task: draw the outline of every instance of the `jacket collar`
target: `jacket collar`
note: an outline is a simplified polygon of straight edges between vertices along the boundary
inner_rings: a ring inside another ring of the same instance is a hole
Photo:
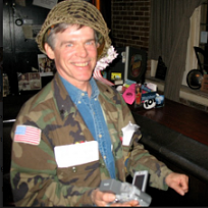
[[[63,84],[58,74],[59,73],[56,73],[53,80],[54,94],[55,99],[57,106],[58,109],[63,120],[67,115],[69,115],[71,113],[75,113],[75,115],[78,111],[75,105],[68,94],[68,93]],[[115,90],[108,86],[107,86],[96,80],[97,85],[101,93],[99,96],[105,96],[106,98],[111,100],[115,96],[114,91]],[[101,104],[102,106],[102,101]]]

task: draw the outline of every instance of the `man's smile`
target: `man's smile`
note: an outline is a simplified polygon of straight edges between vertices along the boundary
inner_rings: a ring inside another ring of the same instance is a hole
[[[73,63],[73,65],[78,66],[79,66],[83,67],[88,65],[89,63],[90,62],[85,62],[83,63]]]

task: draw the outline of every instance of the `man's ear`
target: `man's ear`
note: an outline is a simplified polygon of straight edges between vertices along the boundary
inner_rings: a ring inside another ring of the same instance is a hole
[[[97,41],[96,46],[97,44],[97,48],[99,48],[100,45]]]
[[[45,43],[44,46],[46,53],[49,58],[53,60],[55,57],[53,49],[50,47],[48,43]]]

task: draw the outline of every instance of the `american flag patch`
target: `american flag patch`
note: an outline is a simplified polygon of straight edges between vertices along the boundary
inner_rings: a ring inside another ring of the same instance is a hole
[[[14,141],[17,142],[25,143],[35,145],[39,145],[40,141],[41,134],[41,130],[35,127],[31,126],[22,125],[18,125],[16,128],[14,137]]]

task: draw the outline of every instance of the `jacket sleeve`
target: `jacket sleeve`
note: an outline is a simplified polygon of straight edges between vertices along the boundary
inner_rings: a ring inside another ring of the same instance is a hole
[[[10,179],[11,183],[14,201],[16,206],[79,206],[83,206],[92,205],[90,194],[93,189],[92,187],[77,187],[61,181],[61,178],[58,178],[57,169],[57,165],[55,160],[54,153],[49,143],[46,142],[44,134],[42,134],[41,139],[39,145],[34,145],[26,143],[18,142],[13,141],[12,148],[12,159],[10,175],[11,175]],[[12,138],[14,134],[12,131]]]
[[[135,139],[132,145],[130,155],[128,159],[128,165],[127,167],[129,171],[133,178],[133,176],[135,171],[144,170],[148,170],[150,177],[149,185],[156,188],[164,190],[167,190],[168,188],[167,184],[165,182],[165,178],[168,174],[172,172],[164,163],[160,161],[154,156],[149,153],[139,141],[137,143],[137,139]],[[138,132],[134,135],[134,139],[136,135],[140,134]]]
[[[140,142],[141,137],[142,139],[142,135],[140,129],[138,129],[134,134],[132,137],[131,142],[129,146],[123,146],[124,151],[128,150],[128,155],[125,159],[125,163],[127,174],[129,174],[133,177],[135,171],[144,170],[148,170],[150,177],[149,185],[156,188],[164,190],[167,190],[168,188],[167,184],[165,182],[165,178],[168,174],[172,172],[165,164],[149,153],[149,151],[145,149],[144,144],[143,146]],[[127,104],[123,101],[122,103],[121,101],[122,109],[122,117],[123,118],[119,119],[121,123],[122,122],[121,126],[124,127],[128,125],[129,121],[134,124],[136,124],[131,112]]]

